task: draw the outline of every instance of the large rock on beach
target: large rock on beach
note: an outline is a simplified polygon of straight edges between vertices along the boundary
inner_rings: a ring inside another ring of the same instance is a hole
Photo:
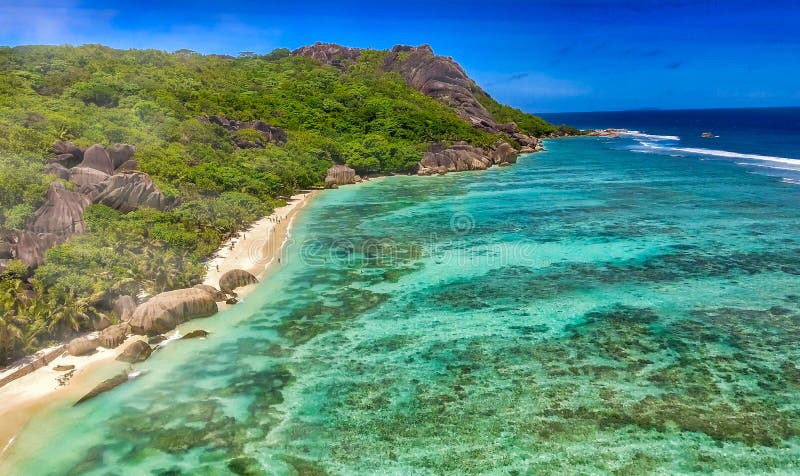
[[[328,169],[324,183],[326,188],[335,188],[341,185],[352,184],[356,182],[357,177],[354,169],[341,164],[337,164]]]
[[[70,341],[67,346],[67,352],[73,356],[81,356],[93,353],[100,345],[100,340],[84,336],[76,338]]]
[[[210,285],[204,284],[199,284],[192,287],[194,288],[202,290],[206,292],[213,297],[216,302],[223,302],[228,299],[227,295],[214,287]]]
[[[447,147],[441,143],[436,143],[431,145],[423,157],[419,164],[418,175],[424,175],[441,174],[449,172],[453,172],[473,170],[485,170],[494,164],[494,160],[481,148],[464,143],[458,142]]]
[[[116,357],[116,360],[129,363],[138,363],[146,360],[152,353],[152,349],[147,342],[140,340],[135,340],[126,347],[121,354]]]
[[[132,331],[138,334],[155,335],[164,333],[173,329],[178,325],[191,319],[210,316],[218,311],[218,307],[213,297],[205,291],[193,288],[164,292],[153,297],[148,301],[139,305],[129,321]]]
[[[100,332],[98,339],[101,346],[108,349],[112,349],[117,347],[122,344],[130,333],[131,329],[129,324],[125,322],[117,324],[111,325]]]
[[[233,294],[235,289],[252,284],[258,283],[257,278],[247,271],[239,269],[235,269],[226,272],[220,277],[219,284],[221,290],[228,294]]]
[[[128,321],[131,317],[136,308],[136,301],[131,295],[123,295],[118,297],[114,301],[112,310],[117,317],[118,317],[120,321]]]

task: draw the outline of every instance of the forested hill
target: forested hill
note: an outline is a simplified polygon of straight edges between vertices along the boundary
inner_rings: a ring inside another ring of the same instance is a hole
[[[399,47],[391,51],[359,50],[330,45],[316,45],[293,52],[281,48],[265,55],[246,53],[236,57],[198,54],[192,51],[118,50],[98,45],[0,47],[0,364],[26,351],[115,317],[112,310],[116,296],[151,294],[198,283],[203,273],[201,262],[229,235],[270,210],[284,197],[299,189],[322,184],[326,170],[333,164],[347,164],[360,173],[412,173],[431,144],[463,141],[486,150],[503,139],[519,150],[527,139],[570,131],[552,126],[541,119],[497,103],[473,83],[451,59],[435,56],[430,48]],[[112,185],[104,181],[87,192],[86,166],[65,172],[52,156],[67,160],[73,143],[79,160],[94,143],[93,157],[125,150],[138,172],[127,172]],[[86,195],[70,237],[41,243],[44,233],[31,227],[47,200],[84,200],[73,193]],[[97,198],[113,185],[146,190],[152,206],[121,207]],[[42,263],[21,262],[15,248],[26,239],[47,250]],[[111,148],[120,143],[135,147]]]

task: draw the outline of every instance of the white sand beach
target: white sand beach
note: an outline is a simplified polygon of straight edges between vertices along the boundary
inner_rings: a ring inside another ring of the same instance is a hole
[[[93,354],[86,356],[70,356],[65,352],[46,365],[8,383],[0,388],[0,457],[12,446],[14,437],[34,414],[42,408],[68,400],[77,400],[101,381],[129,365],[114,360],[125,347],[143,336],[129,336],[123,344],[115,349],[100,348]],[[281,251],[288,238],[291,225],[296,215],[319,190],[295,195],[288,200],[286,205],[275,209],[271,215],[255,222],[251,227],[228,240],[207,264],[207,273],[203,283],[218,287],[220,277],[227,271],[234,269],[244,269],[262,280],[273,265],[279,264]],[[20,366],[13,366],[0,371],[0,380],[17,370]],[[253,285],[237,290],[240,299],[258,285]],[[55,371],[56,366],[75,366],[72,371]],[[220,312],[230,306],[220,302]],[[42,353],[54,350],[46,349]],[[65,380],[65,374],[70,374]]]

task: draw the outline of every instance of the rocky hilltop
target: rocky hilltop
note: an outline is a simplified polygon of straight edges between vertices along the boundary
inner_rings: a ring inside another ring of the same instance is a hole
[[[419,174],[424,175],[489,167],[497,162],[490,158],[497,147],[502,147],[506,156],[534,152],[542,149],[540,140],[521,131],[515,122],[499,123],[481,103],[477,95],[489,96],[467,74],[461,66],[450,57],[436,55],[430,45],[425,44],[417,47],[398,45],[393,48],[384,61],[382,69],[387,72],[396,72],[413,88],[453,109],[459,116],[475,128],[489,133],[505,135],[509,141],[498,144],[495,148],[480,148],[457,145],[447,149],[447,165],[430,166],[436,161],[432,157],[441,153],[429,151],[419,164]],[[293,55],[305,56],[341,69],[358,60],[362,50],[329,43],[317,43],[292,51]],[[475,161],[474,154],[478,154],[486,160]],[[488,164],[484,167],[476,166],[478,162]],[[440,146],[434,145],[432,151]],[[517,148],[510,144],[518,144]]]

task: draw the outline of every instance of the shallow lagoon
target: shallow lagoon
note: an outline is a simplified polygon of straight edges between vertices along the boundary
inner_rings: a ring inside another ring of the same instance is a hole
[[[800,461],[800,213],[800,187],[751,173],[728,162],[638,154],[617,148],[611,139],[550,140],[547,152],[525,157],[515,167],[437,177],[394,177],[324,193],[298,219],[281,268],[239,306],[197,324],[212,333],[208,340],[172,343],[141,366],[144,376],[83,406],[57,408],[40,416],[20,435],[6,463],[11,474],[469,474],[703,472],[795,472]]]

